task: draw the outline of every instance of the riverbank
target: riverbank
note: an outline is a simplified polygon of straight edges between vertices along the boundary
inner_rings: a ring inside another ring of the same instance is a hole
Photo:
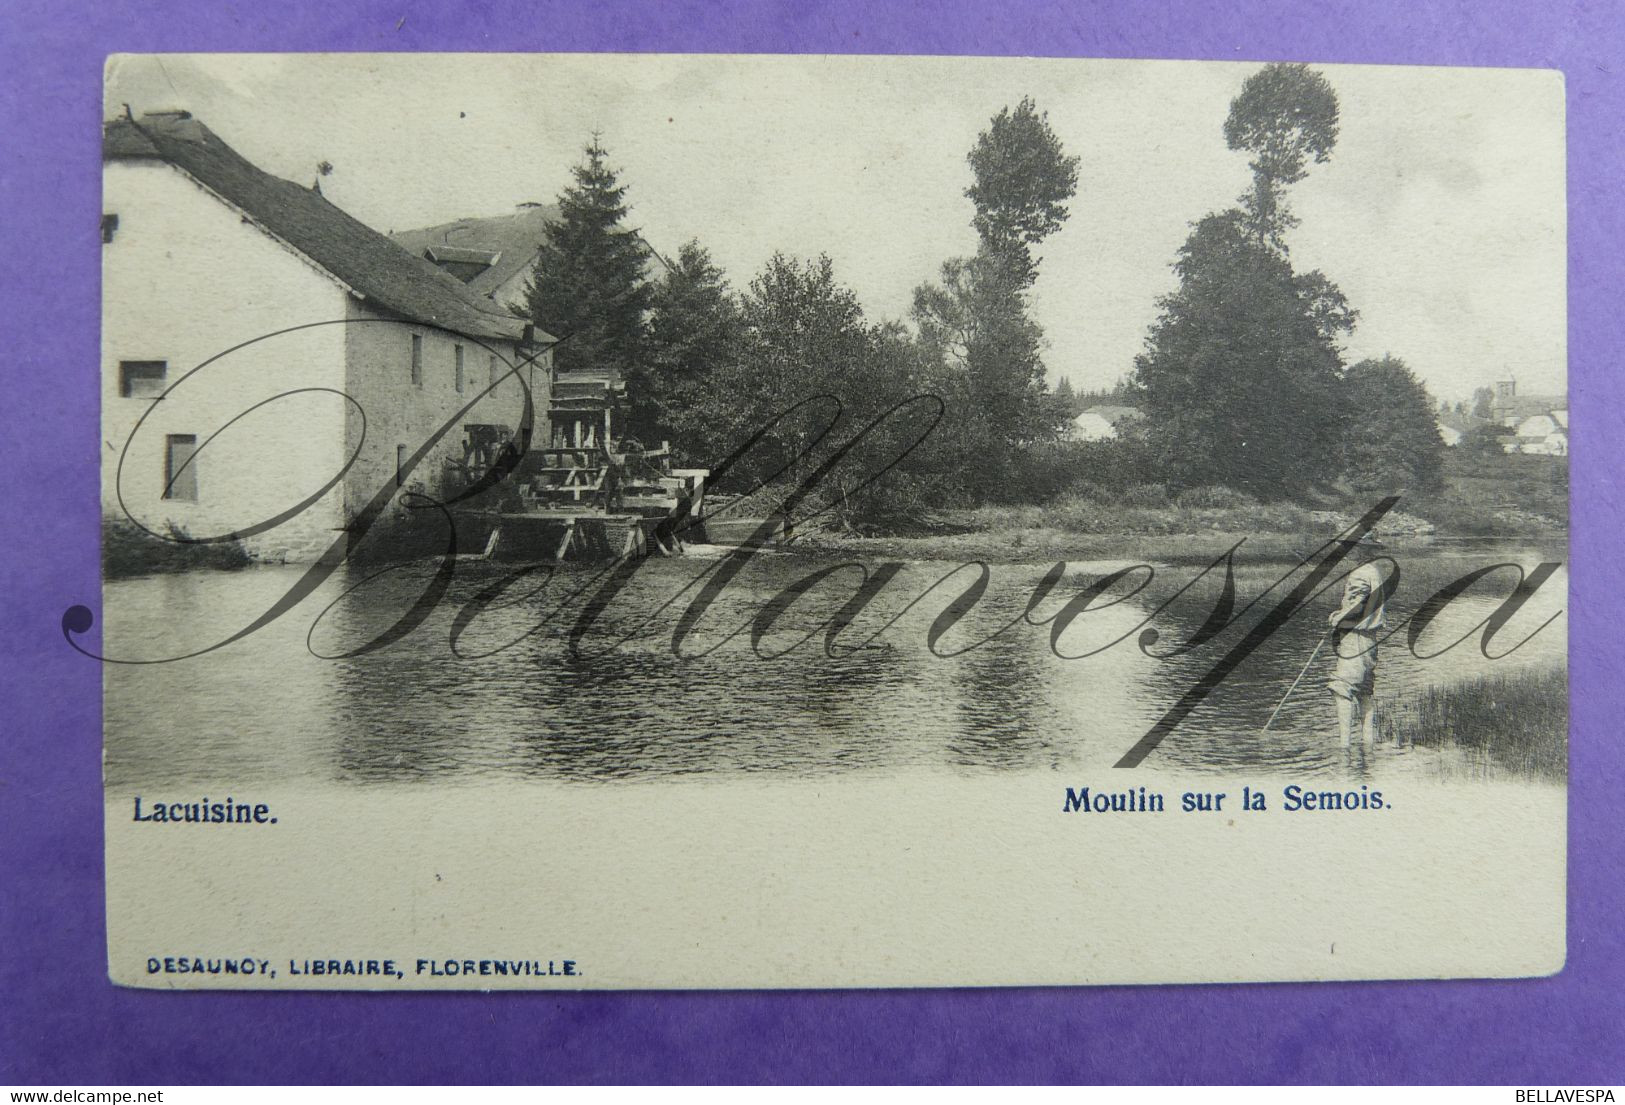
[[[908,534],[864,534],[809,527],[793,534],[790,549],[827,555],[915,560],[980,560],[997,563],[1067,560],[1130,560],[1158,563],[1209,563],[1242,541],[1235,555],[1236,563],[1294,563],[1308,557],[1358,520],[1359,511],[1314,509],[1290,504],[1245,504],[1224,508],[1175,503],[1162,506],[1124,506],[1075,497],[1040,506],[992,506],[942,513]],[[1480,532],[1448,532],[1418,516],[1394,510],[1377,525],[1375,533],[1395,551],[1493,539],[1528,541],[1531,545],[1560,547],[1567,541],[1562,528],[1546,524],[1506,527],[1510,532],[1487,535]]]
[[[1209,562],[1244,539],[1237,562],[1299,561],[1352,524],[1381,497],[1348,495],[1336,502],[1264,502],[1222,486],[1193,488],[1172,496],[1161,484],[1139,484],[1116,489],[1097,487],[1037,504],[998,504],[966,509],[947,509],[887,530],[844,531],[816,523],[796,528],[790,546],[835,555],[913,559],[1008,562],[1048,559],[1133,559],[1168,563]],[[1407,496],[1375,526],[1376,535],[1393,546],[1511,539],[1551,548],[1567,543],[1568,475],[1565,457],[1451,455],[1442,489],[1423,495]]]
[[[1514,774],[1556,781],[1567,778],[1568,687],[1567,672],[1562,668],[1545,668],[1508,675],[1497,675],[1443,688],[1432,688],[1388,711],[1383,727],[1386,738],[1423,747],[1456,747],[1489,759]]]
[[[1121,560],[1163,564],[1210,563],[1246,538],[1235,557],[1237,563],[1294,563],[1314,552],[1325,538],[1312,539],[1306,534],[1218,532],[1160,535],[1107,532],[1078,532],[1043,526],[1005,528],[904,537],[866,536],[825,532],[800,535],[788,545],[793,552],[867,559],[1009,563]]]

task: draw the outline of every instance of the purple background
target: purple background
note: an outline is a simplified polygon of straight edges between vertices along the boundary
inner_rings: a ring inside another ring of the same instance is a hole
[[[1112,3],[962,0],[936,5],[846,0],[822,3],[459,3],[454,14],[407,2],[165,0],[154,15],[128,0],[6,0],[0,7],[0,205],[8,426],[0,444],[0,483],[11,545],[0,557],[0,691],[7,716],[0,724],[0,1083],[674,1081],[1581,1082],[1625,1079],[1621,732],[1625,604],[1602,575],[1622,514],[1615,477],[1621,457],[1620,282],[1623,273],[1620,13],[1613,3],[1269,2]],[[112,988],[105,976],[98,667],[66,647],[57,626],[67,605],[96,602],[100,70],[109,51],[586,50],[1008,54],[1553,67],[1566,71],[1569,121],[1570,358],[1575,424],[1569,964],[1559,977],[1528,981],[909,992],[460,995],[162,994]]]

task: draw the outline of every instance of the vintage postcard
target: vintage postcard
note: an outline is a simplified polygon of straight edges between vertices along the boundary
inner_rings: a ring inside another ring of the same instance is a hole
[[[152,988],[557,989],[964,986],[1537,976],[1565,964],[1568,448],[1563,83],[1553,71],[949,57],[382,55],[115,55],[106,65],[101,233],[103,609],[67,611],[68,640],[103,670],[109,971],[115,983]]]

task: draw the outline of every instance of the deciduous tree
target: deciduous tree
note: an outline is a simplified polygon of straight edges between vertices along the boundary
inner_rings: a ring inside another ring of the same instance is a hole
[[[1014,452],[1030,443],[1053,437],[1058,427],[1057,410],[1048,398],[1042,355],[1043,329],[1030,318],[1020,276],[1009,258],[985,248],[974,257],[949,260],[943,265],[940,283],[922,286],[915,291],[913,314],[925,352],[961,378],[968,407],[953,414],[954,431],[975,453],[967,479],[985,494],[993,494],[1009,476]]]
[[[1355,315],[1334,285],[1319,273],[1296,275],[1283,254],[1255,237],[1243,212],[1234,210],[1202,219],[1180,251],[1174,267],[1180,288],[1161,301],[1161,312],[1135,365],[1133,401],[1145,411],[1147,441],[1165,479],[1176,485],[1225,484],[1268,498],[1289,494],[1337,474],[1343,416],[1341,393],[1343,369],[1337,339],[1352,327]]]
[[[1004,107],[978,137],[967,157],[975,181],[964,193],[976,207],[973,223],[986,249],[1006,257],[1011,271],[1023,287],[1033,283],[1038,265],[1032,249],[1060,228],[1070,213],[1067,205],[1077,189],[1079,158],[1067,155],[1049,124],[1047,113],[1038,111],[1031,97],[1023,98],[1014,110]]]
[[[1360,361],[1349,369],[1344,390],[1346,413],[1343,433],[1342,466],[1344,477],[1360,492],[1388,494],[1436,490],[1441,481],[1445,446],[1439,430],[1434,404],[1424,385],[1401,359],[1388,356]]]
[[[836,280],[832,263],[826,255],[806,262],[776,252],[750,284],[739,305],[737,353],[700,379],[691,413],[713,444],[713,463],[779,414],[803,399],[821,395],[835,396],[852,417],[871,406],[866,397],[873,337],[854,294]],[[738,468],[741,478],[765,477],[789,464],[796,476],[806,471],[806,463],[792,464],[816,436],[824,407],[778,425]]]
[[[1027,295],[1038,274],[1037,245],[1064,225],[1077,186],[1079,158],[1067,155],[1046,114],[1028,97],[996,114],[966,155],[974,180],[965,193],[975,206],[972,224],[981,242],[975,255],[945,262],[939,282],[916,288],[912,312],[925,358],[933,364],[943,392],[963,396],[965,405],[948,413],[942,432],[953,436],[964,456],[961,485],[983,496],[999,494],[1013,477],[1015,454],[1035,441],[1052,439],[1065,419],[1062,407],[1048,394],[1042,357],[1043,330],[1030,316]]]
[[[1297,223],[1284,203],[1284,188],[1305,178],[1309,162],[1326,163],[1338,137],[1339,107],[1336,94],[1324,76],[1302,64],[1277,63],[1266,66],[1246,79],[1239,95],[1232,102],[1223,130],[1229,148],[1250,153],[1253,188],[1241,201],[1256,237],[1284,249],[1283,234]]]

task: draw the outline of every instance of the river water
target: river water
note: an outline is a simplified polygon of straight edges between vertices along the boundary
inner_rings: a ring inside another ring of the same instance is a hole
[[[702,557],[643,561],[571,652],[568,633],[601,566],[569,565],[509,582],[516,565],[462,560],[443,598],[418,626],[385,647],[331,660],[373,640],[411,608],[434,576],[434,563],[341,570],[292,610],[243,639],[185,661],[105,666],[105,776],[111,790],[189,783],[389,784],[474,782],[524,778],[583,781],[749,772],[799,776],[925,768],[963,772],[1108,769],[1306,574],[1268,591],[1293,565],[1257,563],[1236,568],[1236,608],[1258,601],[1208,643],[1168,656],[1207,620],[1221,591],[1222,569],[1197,580],[1201,564],[1131,571],[1052,643],[1050,619],[1079,591],[1128,563],[1072,563],[1048,597],[1028,608],[1051,563],[990,566],[985,591],[930,648],[930,628],[979,575],[941,562],[904,562],[837,640],[858,647],[827,654],[821,628],[855,593],[861,569],[831,558],[765,553],[750,558],[674,649],[678,618],[723,562]],[[1324,647],[1266,732],[1263,726],[1313,652],[1342,587],[1335,572],[1330,586],[1235,667],[1147,757],[1147,769],[1308,775],[1494,772],[1447,749],[1390,749],[1352,764],[1340,747],[1326,682],[1331,661]],[[261,567],[233,573],[200,572],[108,582],[104,592],[103,652],[121,660],[161,660],[213,645],[250,624],[301,578],[302,567]],[[1552,618],[1526,645],[1492,662],[1479,649],[1480,632],[1436,658],[1413,656],[1403,630],[1382,648],[1378,708],[1401,711],[1427,688],[1566,661],[1567,569],[1555,574],[1493,640],[1497,655]],[[1488,564],[1564,560],[1564,550],[1485,544],[1393,550],[1402,577],[1388,614],[1396,625],[1445,584]],[[1416,652],[1434,652],[1485,619],[1513,589],[1517,573],[1502,568],[1457,597],[1425,632]],[[748,627],[787,589],[820,573],[753,643]],[[1160,637],[1141,646],[1148,623]]]

